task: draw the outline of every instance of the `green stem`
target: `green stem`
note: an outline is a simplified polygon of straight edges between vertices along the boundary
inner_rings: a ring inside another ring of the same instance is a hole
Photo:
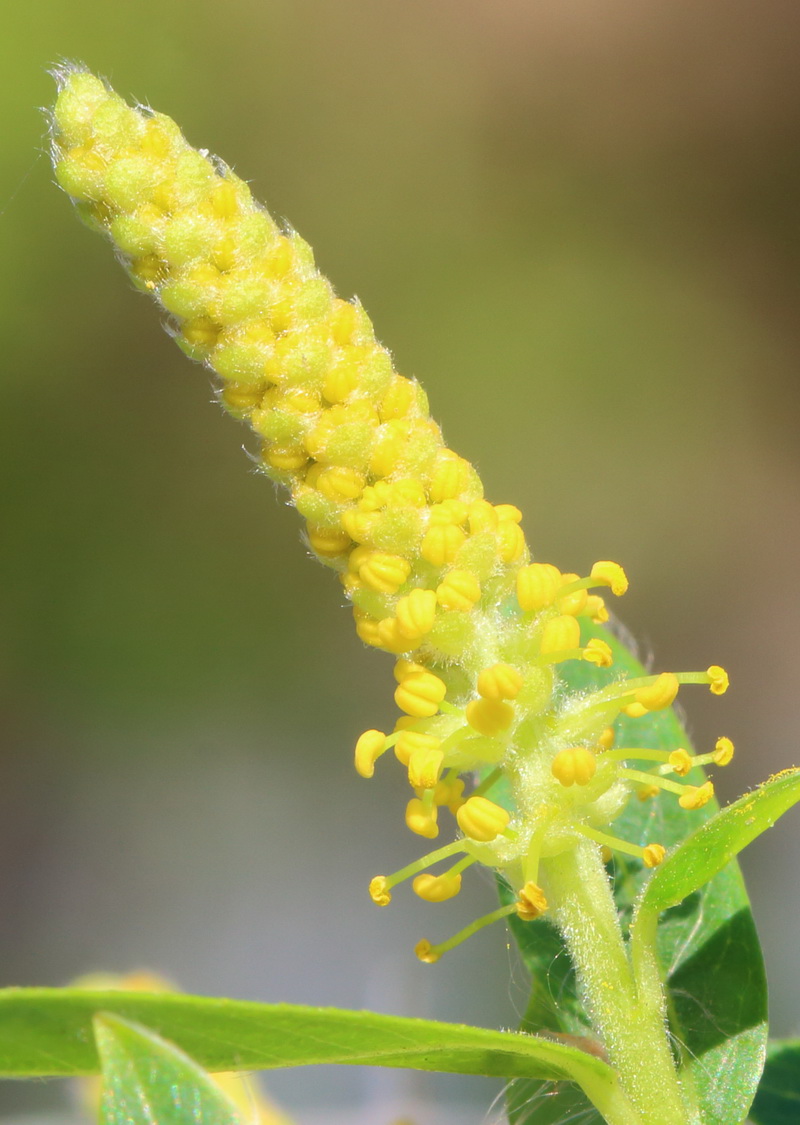
[[[588,841],[561,855],[542,860],[541,875],[554,920],[559,927],[574,964],[588,1013],[605,1046],[611,1066],[616,1070],[622,1087],[644,1125],[699,1125],[699,1116],[695,1107],[687,1106],[670,1051],[660,976],[648,971],[635,980],[622,937],[610,884],[597,848]]]

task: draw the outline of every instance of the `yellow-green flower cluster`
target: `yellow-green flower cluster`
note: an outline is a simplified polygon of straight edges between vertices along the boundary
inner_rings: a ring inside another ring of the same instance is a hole
[[[684,775],[693,763],[730,759],[730,742],[721,740],[713,754],[693,759],[684,751],[614,751],[612,724],[622,710],[633,717],[672,705],[680,683],[704,683],[720,694],[728,684],[723,669],[618,680],[593,694],[564,693],[557,666],[571,659],[611,666],[611,648],[599,638],[582,641],[581,621],[603,622],[609,616],[597,588],[624,594],[628,581],[618,564],[601,560],[586,577],[531,560],[515,505],[489,503],[475,467],[446,446],[418,382],[398,373],[359,302],[341,300],[315,266],[311,249],[295,232],[281,229],[228,166],[189,146],[172,120],[148,109],[131,107],[97,78],[80,69],[59,73],[60,90],[53,116],[53,152],[57,178],[88,223],[110,236],[133,281],[161,303],[180,347],[219,376],[221,403],[256,432],[263,471],[286,487],[306,523],[307,542],[317,557],[336,571],[353,608],[358,635],[368,644],[397,655],[395,699],[402,714],[391,734],[371,729],[358,740],[354,762],[361,776],[372,776],[377,759],[391,748],[406,770],[413,794],[405,811],[408,828],[425,838],[437,837],[442,809],[454,814],[460,837],[393,876],[374,879],[370,892],[377,903],[388,904],[393,885],[412,877],[415,892],[428,901],[442,901],[458,893],[464,868],[481,861],[503,872],[518,892],[518,899],[467,930],[514,910],[524,919],[536,918],[548,906],[539,879],[539,862],[587,839],[631,853],[654,867],[665,853],[657,842],[642,848],[613,838],[602,830],[620,814],[631,792],[672,791],[685,809],[700,807],[712,794],[712,786],[688,787],[664,774]],[[487,796],[502,777],[511,785],[513,814]],[[658,764],[648,774],[625,768],[625,757],[650,757]],[[467,932],[437,947],[421,943],[419,956],[433,961]],[[441,875],[427,868],[455,856],[458,861]]]

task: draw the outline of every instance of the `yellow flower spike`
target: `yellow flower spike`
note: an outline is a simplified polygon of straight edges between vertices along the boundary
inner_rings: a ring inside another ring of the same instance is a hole
[[[477,578],[471,571],[454,569],[448,572],[436,590],[436,599],[442,607],[449,610],[466,612],[471,609],[479,600],[481,596],[481,587]]]
[[[387,880],[385,876],[376,876],[371,881],[368,888],[370,897],[375,904],[382,907],[390,904],[392,897]]]
[[[610,645],[601,639],[597,638],[591,638],[583,651],[583,659],[600,667],[610,667],[613,663],[613,654]]]
[[[679,804],[683,809],[690,810],[700,809],[714,797],[714,788],[712,782],[708,781],[698,787],[689,786],[679,798]]]
[[[674,772],[682,777],[686,776],[692,768],[693,762],[692,758],[684,748],[679,748],[669,754],[668,763]]]
[[[460,874],[451,875],[447,874],[436,876],[429,873],[425,873],[416,877],[412,884],[412,889],[417,896],[428,902],[437,903],[446,901],[454,897],[460,892],[462,880]]]
[[[517,915],[524,921],[533,921],[547,911],[548,903],[542,888],[530,880],[522,888],[519,892],[515,905]]]
[[[514,720],[514,709],[510,704],[498,699],[482,698],[468,702],[466,709],[466,718],[470,726],[479,733],[488,737],[493,737],[510,728]]]
[[[432,839],[438,837],[439,831],[437,822],[438,816],[438,808],[434,805],[427,805],[422,799],[414,797],[410,800],[406,808],[405,821],[408,828],[417,835]]]
[[[543,656],[576,650],[580,643],[580,626],[575,618],[567,615],[561,615],[546,622],[541,635],[540,651]]]
[[[523,610],[537,612],[553,604],[562,580],[561,572],[554,566],[550,564],[533,563],[523,567],[518,571],[516,579],[516,590],[518,602]]]
[[[439,961],[441,955],[434,948],[428,939],[422,939],[416,945],[414,950],[415,954],[420,961],[427,964],[433,964]]]
[[[585,785],[593,778],[597,767],[596,759],[594,753],[587,748],[578,747],[563,749],[556,754],[551,764],[551,770],[553,777],[566,787],[576,784],[580,786]]]
[[[408,776],[411,787],[416,790],[435,789],[441,772],[444,756],[439,749],[421,749],[411,752],[408,763]]]
[[[716,742],[714,751],[712,753],[712,761],[719,766],[725,766],[729,764],[734,755],[734,746],[732,741],[726,737],[722,737]]]
[[[510,814],[500,806],[482,796],[472,796],[457,810],[456,819],[459,827],[466,837],[477,842],[491,842],[507,828],[510,822]]]
[[[435,591],[415,587],[409,594],[398,601],[395,608],[399,632],[412,640],[417,640],[427,634],[433,627],[436,619],[437,599]]]
[[[399,556],[375,551],[368,554],[359,566],[358,573],[363,582],[371,588],[381,593],[390,594],[395,593],[405,582],[411,572],[412,567],[409,561]]]
[[[395,687],[394,700],[400,710],[419,719],[427,719],[435,715],[448,692],[445,683],[431,672],[414,672]]]
[[[359,775],[367,779],[373,777],[375,763],[386,748],[386,735],[381,731],[372,729],[363,733],[357,741],[354,754],[355,768]]]
[[[523,677],[517,669],[507,664],[498,663],[482,670],[478,675],[477,686],[478,693],[487,700],[514,700],[521,690],[524,682]]]
[[[438,750],[442,740],[437,736],[421,731],[410,729],[401,729],[398,734],[394,749],[396,757],[401,764],[408,767],[412,756]]]
[[[649,711],[662,710],[672,705],[678,693],[679,685],[678,677],[672,673],[661,673],[653,683],[637,690],[634,697],[634,702]]]
[[[459,550],[466,540],[467,536],[461,528],[455,524],[437,524],[430,526],[422,541],[420,548],[420,553],[423,559],[438,567],[449,565],[454,562]]]
[[[609,586],[616,596],[622,596],[628,590],[628,580],[624,570],[619,564],[608,561],[599,561],[594,564],[591,570],[590,577],[596,585]]]
[[[644,847],[642,856],[645,866],[651,869],[659,866],[662,862],[666,854],[666,850],[662,845],[655,843],[651,843]]]
[[[709,678],[711,692],[716,695],[721,695],[725,693],[729,686],[729,678],[727,673],[721,666],[713,665],[707,669],[707,674]]]

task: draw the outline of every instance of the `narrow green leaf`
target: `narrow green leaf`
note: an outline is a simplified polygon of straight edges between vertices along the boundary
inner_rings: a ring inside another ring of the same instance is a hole
[[[577,1082],[601,1110],[624,1120],[631,1112],[611,1069],[601,1060],[576,1048],[529,1035],[360,1012],[202,998],[166,993],[95,992],[78,989],[8,989],[0,991],[0,1075],[21,1077],[87,1074],[98,1070],[98,1058],[92,1031],[92,1019],[101,1012],[144,1023],[210,1071],[263,1069],[314,1064],[371,1065],[503,1077]]]
[[[95,1017],[93,1021],[95,1040],[103,1074],[103,1088],[101,1118],[103,1125],[197,1125],[244,1125],[235,1107],[205,1072],[183,1052],[145,1027],[106,1013]]]
[[[800,1039],[774,1041],[769,1044],[766,1066],[751,1111],[751,1119],[754,1125],[796,1125],[800,1120]]]
[[[777,775],[717,814],[686,838],[652,874],[641,900],[641,910],[662,911],[679,904],[688,896],[702,887],[736,855],[759,835],[773,825],[778,818],[800,799],[800,769],[791,769]]]

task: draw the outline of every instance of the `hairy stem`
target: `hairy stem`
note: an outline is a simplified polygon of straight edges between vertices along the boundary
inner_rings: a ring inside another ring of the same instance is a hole
[[[688,1104],[675,1070],[667,1034],[662,986],[657,974],[649,973],[635,980],[622,936],[608,879],[597,849],[587,842],[561,855],[542,861],[542,874],[554,920],[560,928],[577,973],[587,1009],[626,1094],[646,1125],[695,1125],[700,1120],[696,1109]]]

